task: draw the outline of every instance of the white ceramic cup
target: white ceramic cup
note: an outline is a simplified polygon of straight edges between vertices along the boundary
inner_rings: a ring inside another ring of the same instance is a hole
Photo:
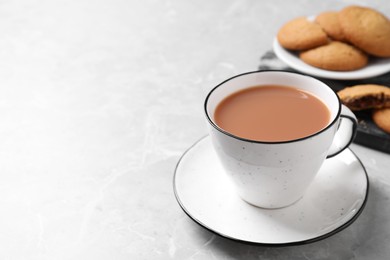
[[[240,197],[247,202],[258,207],[269,208],[278,208],[291,205],[302,197],[319,170],[325,159],[336,155],[346,148],[352,141],[356,132],[357,121],[355,115],[346,107],[342,105],[336,93],[328,86],[319,80],[312,77],[296,73],[284,71],[256,71],[238,75],[227,80],[213,88],[207,96],[204,105],[207,120],[209,124],[209,131],[213,145],[227,174],[232,180]],[[276,142],[266,142],[238,137],[220,128],[214,121],[214,113],[217,106],[224,98],[237,91],[257,85],[280,85],[296,87],[313,94],[325,103],[331,112],[331,120],[325,128],[313,134],[300,139]]]

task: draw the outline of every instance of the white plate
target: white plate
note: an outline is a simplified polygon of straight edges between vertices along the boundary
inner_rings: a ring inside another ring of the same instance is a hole
[[[381,75],[390,71],[390,58],[375,58],[371,57],[367,66],[358,70],[352,71],[343,72],[324,70],[317,68],[307,64],[300,59],[296,53],[283,48],[275,38],[273,43],[273,47],[274,51],[278,58],[284,62],[289,66],[298,71],[314,76],[331,79],[342,80],[352,80],[368,78],[377,76]]]
[[[240,199],[236,193],[232,184],[224,172],[212,147],[210,137],[205,137],[196,143],[182,156],[175,170],[174,183],[174,190],[177,201],[186,214],[196,222],[210,231],[227,238],[242,242],[267,245],[293,245],[313,242],[330,236],[340,231],[348,226],[359,216],[365,205],[368,193],[368,179],[365,169],[357,157],[348,149],[331,159],[327,159],[314,181],[302,199],[291,206],[279,209],[263,209],[252,206]]]

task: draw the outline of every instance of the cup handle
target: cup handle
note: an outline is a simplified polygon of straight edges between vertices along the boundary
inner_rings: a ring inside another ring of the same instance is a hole
[[[332,144],[329,150],[328,154],[326,158],[330,158],[338,154],[348,147],[351,143],[356,135],[357,125],[357,118],[349,108],[342,104],[341,110],[339,127],[338,128]]]

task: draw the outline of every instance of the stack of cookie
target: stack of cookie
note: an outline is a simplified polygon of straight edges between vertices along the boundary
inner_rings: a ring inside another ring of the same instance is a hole
[[[386,58],[390,58],[390,20],[378,11],[371,8],[358,6],[348,6],[339,11],[329,11],[321,13],[312,19],[301,17],[296,18],[288,22],[281,27],[277,35],[278,41],[282,47],[292,51],[297,51],[301,60],[312,66],[327,70],[336,71],[350,71],[357,70],[364,67],[368,64],[370,57]],[[390,87],[381,85],[368,84],[347,87],[338,92],[341,101],[353,111],[368,110],[373,110],[372,117],[377,126],[386,132],[390,134]]]
[[[390,21],[386,16],[375,10],[367,7],[353,6],[349,6],[337,12],[324,12],[318,15],[313,21],[305,17],[298,17],[286,23],[278,32],[277,38],[281,46],[290,50],[299,52],[299,56],[305,63],[322,69],[336,71],[350,71],[359,69],[364,67],[368,64],[370,56],[385,58],[390,58]]]
[[[388,133],[390,133],[390,88],[386,86],[373,84],[363,84],[344,88],[338,92],[338,95],[343,104],[344,104],[352,110],[355,111],[373,109],[372,118],[376,125],[383,130]]]

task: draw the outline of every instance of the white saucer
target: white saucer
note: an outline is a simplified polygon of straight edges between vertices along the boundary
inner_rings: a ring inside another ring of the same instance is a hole
[[[289,207],[278,209],[262,209],[250,205],[239,198],[228,178],[225,174],[212,147],[210,136],[200,140],[187,150],[180,160],[176,168],[174,178],[174,190],[177,201],[186,214],[196,222],[210,231],[227,238],[242,242],[267,245],[293,245],[313,242],[330,236],[342,230],[352,223],[361,213],[367,200],[368,190],[368,177],[363,166],[357,157],[348,149],[331,159],[327,159],[313,183],[302,199]]]
[[[274,51],[278,58],[294,69],[301,72],[314,76],[331,79],[340,80],[354,80],[368,78],[377,76],[381,75],[390,71],[390,58],[370,58],[368,65],[358,70],[352,71],[343,72],[324,70],[314,67],[305,63],[298,57],[297,53],[287,50],[280,45],[275,37],[273,44]]]

